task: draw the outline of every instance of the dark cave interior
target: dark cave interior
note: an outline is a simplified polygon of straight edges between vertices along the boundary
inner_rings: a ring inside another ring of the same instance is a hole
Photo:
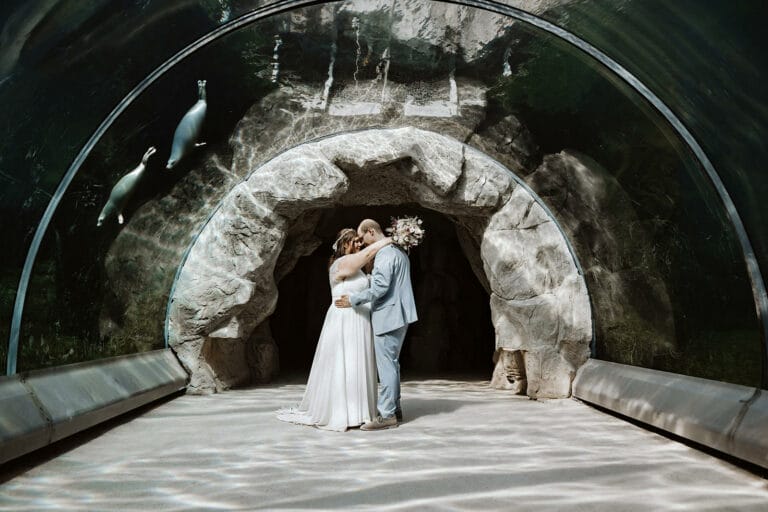
[[[426,232],[424,242],[410,252],[412,282],[420,321],[410,325],[402,350],[400,361],[403,378],[426,378],[467,377],[489,379],[493,368],[494,336],[489,304],[489,296],[473,272],[459,242],[454,223],[446,216],[416,205],[335,208],[323,211],[314,233],[323,243],[311,254],[299,259],[294,269],[278,283],[279,295],[277,307],[269,322],[280,353],[280,379],[306,377],[311,366],[317,341],[330,301],[330,287],[327,274],[327,265],[336,232],[345,227],[355,227],[364,218],[374,218],[386,229],[392,217],[416,215],[423,219]]]

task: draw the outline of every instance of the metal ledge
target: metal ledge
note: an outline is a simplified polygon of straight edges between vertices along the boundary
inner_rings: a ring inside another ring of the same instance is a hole
[[[187,383],[188,376],[169,349],[160,350],[41,370],[0,378],[0,464],[158,399],[184,389]]]
[[[582,400],[605,408],[762,467],[768,468],[768,397],[760,389],[592,359],[579,369],[573,384],[573,395]]]

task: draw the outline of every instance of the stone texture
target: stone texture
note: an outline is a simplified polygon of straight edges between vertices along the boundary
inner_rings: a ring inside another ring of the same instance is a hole
[[[524,187],[518,186],[501,209],[492,216],[482,237],[481,254],[491,290],[491,311],[496,334],[496,348],[523,351],[528,379],[528,394],[532,396],[569,396],[572,374],[589,356],[589,345],[583,341],[591,338],[591,310],[585,287],[574,290],[574,282],[582,281],[562,234],[543,208],[537,203]],[[576,351],[568,340],[576,341]],[[542,366],[552,371],[541,372]]]
[[[515,394],[526,394],[527,388],[527,382],[523,356],[523,352],[519,350],[498,349],[494,355],[495,367],[491,377],[490,386],[496,389],[510,390]]]
[[[596,325],[596,337],[603,348],[602,356],[610,359],[614,355],[610,351],[622,352],[621,360],[631,359],[633,364],[650,365],[656,353],[665,353],[674,347],[675,333],[671,302],[663,279],[648,256],[653,250],[631,202],[618,182],[598,164],[584,155],[565,151],[544,157],[542,165],[525,179],[545,201],[564,229],[579,256],[595,310],[595,317],[601,319]]]
[[[574,369],[586,359],[591,338],[591,320],[585,286],[573,286],[580,277],[563,237],[525,187],[516,185],[509,172],[485,155],[445,136],[412,128],[363,131],[326,138],[284,153],[249,173],[248,179],[233,188],[197,238],[180,273],[171,307],[170,343],[192,375],[191,392],[208,392],[270,377],[276,365],[276,347],[264,325],[276,304],[275,270],[286,239],[306,237],[317,218],[312,212],[334,204],[370,204],[373,196],[391,204],[418,203],[446,214],[459,214],[466,220],[462,225],[469,247],[474,247],[474,261],[482,260],[489,288],[493,291],[491,304],[497,335],[497,347],[523,349],[530,392],[540,396],[568,396]],[[285,273],[314,241],[310,239],[282,258],[280,273]],[[434,325],[422,328],[426,334],[440,328]],[[430,350],[428,345],[413,343],[417,350]],[[432,299],[425,297],[423,307],[428,307]]]
[[[457,187],[453,202],[458,203],[466,209],[479,210],[486,214],[494,212],[507,201],[515,185],[514,181],[509,171],[496,162],[474,149],[467,147],[465,151],[464,166],[462,177]]]
[[[483,235],[481,247],[486,273],[491,281],[491,288],[495,294],[507,300],[526,299],[550,292],[560,286],[562,281],[569,271],[574,272],[572,259],[562,236],[557,227],[523,187],[518,187],[508,202],[495,214],[491,217],[489,224]]]
[[[490,284],[483,268],[483,263],[480,252],[480,240],[473,233],[483,233],[488,220],[473,218],[466,218],[458,217],[456,221],[455,227],[458,240],[463,251],[469,262],[471,269],[489,296],[491,292]]]
[[[271,332],[269,322],[265,321],[256,327],[249,337],[246,346],[246,357],[248,366],[251,373],[251,382],[258,384],[267,383],[277,376],[279,369],[279,351]]]
[[[301,216],[296,218],[286,233],[286,241],[277,261],[274,274],[276,282],[280,282],[295,266],[300,257],[309,255],[321,244],[321,240],[314,234],[314,229],[321,217],[321,212],[312,210],[304,212]]]
[[[573,314],[571,310],[584,306],[579,302],[587,302],[587,296],[580,297],[571,305],[552,294],[546,294],[523,300],[502,300],[494,294],[491,298],[491,307],[496,336],[497,347],[506,350],[518,350],[523,353],[528,383],[527,395],[547,397],[570,396],[570,384],[576,369],[589,358],[589,344],[584,341],[591,339],[591,322],[589,318]],[[562,315],[564,309],[568,310],[566,316]],[[581,336],[574,337],[575,332]]]
[[[563,354],[554,347],[548,346],[541,346],[534,349],[523,351],[527,378],[527,396],[535,398],[541,397],[548,398],[562,396],[569,396],[571,392],[571,386],[576,374],[578,367],[573,365],[570,361],[566,360]],[[586,355],[580,364],[584,364],[587,359]]]
[[[329,205],[346,191],[347,180],[343,173],[310,148],[302,147],[295,153],[285,153],[233,189],[203,229],[192,247],[179,275],[171,309],[169,332],[171,343],[185,367],[192,375],[190,392],[205,392],[250,382],[252,378],[244,345],[253,330],[273,312],[277,299],[277,289],[274,277],[275,267],[287,235],[289,223],[305,210]]]
[[[286,149],[344,132],[351,132],[375,127],[386,128],[413,128],[431,131],[463,141],[468,139],[475,133],[485,117],[484,84],[466,79],[456,79],[459,98],[473,98],[473,101],[461,104],[458,115],[449,118],[437,117],[413,117],[404,115],[403,105],[407,100],[407,86],[390,82],[388,93],[383,100],[379,93],[375,100],[384,102],[379,114],[341,116],[308,107],[307,102],[311,103],[321,93],[322,87],[299,83],[292,83],[267,95],[247,112],[234,131],[230,141],[233,151],[230,175],[242,177],[270,161]],[[354,96],[347,101],[364,100],[368,87],[356,88],[352,85]],[[368,155],[348,156],[353,167],[365,166]],[[386,149],[373,146],[371,150],[386,161]],[[344,169],[348,168],[343,160],[334,163]],[[333,102],[341,93],[335,91],[329,101]],[[414,150],[418,152],[401,157],[419,157],[418,150]],[[406,147],[409,141],[405,140],[399,145]],[[339,90],[345,90],[345,85],[339,84]],[[399,155],[402,148],[396,148]]]
[[[337,6],[332,4],[323,7],[319,14],[312,14],[312,20],[326,26],[330,25],[341,13],[360,18],[363,29],[362,37],[366,37],[365,28],[373,31],[389,30],[393,37],[402,41],[411,41],[417,49],[419,43],[429,42],[440,45],[447,50],[456,51],[460,48],[464,57],[469,61],[480,58],[490,42],[502,35],[516,21],[484,10],[438,3],[427,3],[417,0],[405,0],[397,3],[394,15],[390,14],[393,4],[387,0],[353,0]],[[537,14],[554,7],[568,3],[573,0],[506,0],[501,2]],[[294,14],[291,19],[294,30],[307,30],[310,25],[309,15],[300,12]],[[381,14],[380,18],[387,20],[387,26],[378,26],[372,20],[376,14]]]
[[[258,175],[249,177],[248,191],[274,212],[287,219],[293,219],[307,209],[325,207],[329,206],[347,190],[347,179],[340,169],[328,160],[315,144],[308,144],[278,155],[258,170]]]
[[[515,116],[507,116],[496,123],[488,126],[482,131],[472,135],[467,143],[492,156],[516,174],[523,176],[527,175],[534,171],[539,164],[541,159],[540,151],[528,129]]]

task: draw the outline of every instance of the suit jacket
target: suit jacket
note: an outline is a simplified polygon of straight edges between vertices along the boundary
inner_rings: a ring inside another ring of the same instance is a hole
[[[379,335],[398,329],[417,320],[417,315],[411,282],[409,258],[403,250],[391,244],[381,249],[376,255],[372,275],[370,288],[350,296],[350,302],[356,306],[364,303],[371,302],[371,314],[374,334]]]

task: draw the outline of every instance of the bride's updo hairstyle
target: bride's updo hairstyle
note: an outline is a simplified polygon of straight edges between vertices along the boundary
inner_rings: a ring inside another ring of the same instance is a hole
[[[329,262],[329,268],[335,260],[345,255],[344,248],[348,243],[354,240],[357,236],[357,232],[351,228],[343,228],[337,235],[337,237],[332,247],[333,252]]]

